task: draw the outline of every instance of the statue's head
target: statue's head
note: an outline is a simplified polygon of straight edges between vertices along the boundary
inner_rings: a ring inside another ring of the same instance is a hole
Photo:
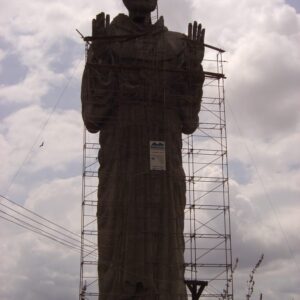
[[[129,12],[140,13],[149,13],[155,10],[155,9],[157,5],[157,0],[123,0],[124,5],[125,5]]]

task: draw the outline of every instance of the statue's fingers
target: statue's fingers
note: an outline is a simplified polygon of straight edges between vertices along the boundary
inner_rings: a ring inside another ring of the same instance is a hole
[[[96,18],[96,20],[98,24],[99,28],[104,29],[105,27],[105,15],[102,11],[102,13],[98,14]]]
[[[200,41],[202,32],[202,24],[200,24],[198,25],[197,34],[197,41]]]
[[[193,28],[193,40],[196,40],[197,38],[197,23],[198,22],[194,21]]]
[[[105,24],[105,28],[108,28],[110,24],[110,15],[108,14],[106,15]]]
[[[92,36],[95,36],[96,34],[97,28],[97,24],[96,19],[93,19],[92,22]]]
[[[203,28],[201,32],[201,43],[204,44],[205,36],[205,29]]]
[[[191,39],[192,39],[192,27],[193,29],[192,23],[189,23],[188,26],[188,38]]]
[[[97,19],[93,19],[92,24],[92,36],[94,36],[98,35],[98,24]]]

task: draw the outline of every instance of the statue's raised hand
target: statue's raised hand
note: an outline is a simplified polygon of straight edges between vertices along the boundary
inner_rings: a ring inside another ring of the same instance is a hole
[[[92,36],[94,37],[99,36],[103,36],[107,34],[107,30],[110,24],[110,15],[104,15],[106,14],[102,12],[96,16],[96,19],[93,19],[92,24]]]
[[[88,40],[92,42],[89,47],[88,52],[87,61],[91,63],[98,63],[102,60],[103,54],[105,51],[105,44],[101,39],[101,37],[105,37],[108,33],[108,29],[110,25],[110,15],[106,15],[104,14],[106,13],[102,12],[101,13],[97,15],[95,19],[92,20],[92,37]]]
[[[196,21],[192,24],[193,23],[189,23],[188,28],[188,40],[189,38],[192,42],[193,41],[195,53],[193,54],[197,56],[195,58],[199,64],[200,63],[201,63],[203,59],[204,55],[205,48],[204,44],[205,34],[205,30],[200,23],[198,26],[198,23]]]

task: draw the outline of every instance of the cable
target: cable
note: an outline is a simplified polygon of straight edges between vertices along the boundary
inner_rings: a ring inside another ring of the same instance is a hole
[[[5,219],[5,220],[15,224],[42,236],[50,239],[63,245],[76,250],[79,252],[81,251],[81,243],[78,239],[77,242],[78,243],[77,245],[67,240],[46,231],[20,219],[0,209],[0,213],[1,213],[13,219],[9,219],[1,215],[0,216],[0,218]],[[92,251],[88,250],[83,250],[87,257],[89,255],[96,259],[98,255],[92,254],[98,249],[93,249]],[[11,220],[14,219],[15,221]]]
[[[0,215],[0,219],[1,218],[7,221],[17,225],[31,231],[41,235],[57,242],[65,246],[71,247],[69,246],[71,245],[67,245],[60,241],[55,239],[56,238],[52,238],[48,236],[44,235],[39,232],[33,230],[24,225],[20,224],[16,222],[6,218]],[[71,248],[73,248],[72,246]]]
[[[26,218],[31,221],[36,223],[42,226],[47,228],[47,229],[55,232],[61,235],[66,237],[71,240],[78,242],[80,242],[79,240],[68,236],[68,235],[65,234],[42,223],[31,218],[17,211],[2,203],[0,203],[0,205],[1,205],[18,214]],[[92,247],[89,245],[87,245],[87,247]],[[0,210],[0,212],[4,212],[2,211]],[[20,220],[22,219],[17,219]]]
[[[2,213],[22,223],[22,224],[15,222],[11,220],[10,221],[22,227],[32,231],[50,239],[58,242],[66,246],[70,246],[80,251],[81,247],[81,243],[80,239],[76,239],[68,236],[64,233],[58,230],[52,228],[19,212],[12,208],[0,202],[0,206],[1,205],[14,212],[20,215],[26,219],[33,222],[45,227],[49,230],[53,231],[70,239],[80,244],[77,245],[57,235],[51,233],[35,226],[23,220],[5,212],[1,210],[0,211]],[[80,238],[80,235],[76,234],[69,230],[59,225],[54,223],[35,213],[14,202],[6,197],[0,195],[4,199],[28,212],[41,219],[49,223],[58,227],[71,234]],[[83,253],[97,257],[93,254],[97,249],[97,245],[89,240],[83,239],[87,242],[95,246],[92,246],[86,243],[86,247],[89,247],[93,250],[83,250]],[[9,220],[8,219],[2,216],[5,220]]]
[[[80,60],[74,69],[73,73],[71,75],[67,81],[67,82],[63,88],[47,118],[43,125],[42,125],[40,130],[33,143],[19,167],[13,176],[6,190],[5,194],[9,194],[8,193],[11,187],[15,181],[25,164],[28,161],[35,146],[40,139],[42,135],[52,116],[60,102],[71,82],[82,60]]]
[[[7,197],[4,196],[0,194],[0,197],[15,205],[41,219],[47,222],[48,222],[53,225],[56,226],[61,229],[73,235],[74,236],[81,238],[81,235],[73,232],[60,225],[53,222],[32,211],[17,203]],[[93,241],[85,240],[92,244],[96,246],[96,243],[91,242]]]
[[[62,239],[59,240],[57,237],[47,232],[32,225],[31,224],[17,218],[1,210],[0,209],[0,213],[2,213],[13,219],[17,220],[15,221],[6,218],[0,215],[0,217],[15,224],[27,229],[31,231],[41,235],[45,237],[49,238],[66,246],[73,248],[79,251],[80,251],[80,247],[66,240]],[[16,221],[22,222],[20,223],[18,223]]]

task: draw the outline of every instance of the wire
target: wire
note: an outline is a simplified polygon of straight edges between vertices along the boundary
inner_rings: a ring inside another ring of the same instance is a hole
[[[0,194],[0,197],[17,206],[34,215],[47,222],[48,222],[53,225],[56,226],[61,229],[77,237],[81,237],[81,235],[73,232],[58,224],[53,222],[38,214],[32,211],[17,203],[7,197],[4,196]],[[90,241],[89,242],[91,243],[95,245],[97,245],[96,244]]]
[[[26,163],[27,162],[28,162],[35,146],[38,142],[40,139],[52,116],[59,104],[62,99],[74,76],[82,60],[80,60],[74,69],[73,73],[71,75],[63,88],[56,101],[46,120],[43,125],[42,125],[40,130],[33,143],[19,167],[13,176],[6,190],[5,194],[9,194],[8,193],[11,187],[14,183],[16,179]]]
[[[44,235],[39,232],[35,231],[32,229],[24,225],[18,223],[14,221],[0,215],[0,219],[1,218],[7,221],[17,225],[31,231],[41,235],[57,242],[63,245],[70,247],[70,245],[66,245],[66,244],[58,240],[57,240],[54,238]],[[71,248],[73,248],[72,246]]]
[[[5,200],[22,209],[36,217],[40,218],[41,220],[45,221],[70,234],[80,239],[81,235],[75,233],[56,223],[55,223],[28,209],[6,197],[0,194],[0,197]],[[47,225],[43,224],[42,223],[31,218],[11,208],[0,202],[0,205],[4,206],[9,209],[23,216],[28,219],[37,223],[47,228],[60,234],[64,236],[68,236],[66,234],[61,232],[61,231],[52,228]],[[90,245],[92,245],[97,248],[97,244],[89,240],[85,239],[83,240],[91,244],[86,246],[91,247],[93,247]],[[69,237],[67,238],[79,241],[77,239]]]
[[[46,225],[27,216],[17,211],[2,203],[0,203],[0,205],[1,205],[18,214],[25,218],[42,226],[47,228],[47,229],[55,232],[61,235],[66,237],[71,240],[78,242],[78,239],[72,238],[74,237],[69,237],[69,236],[61,232]],[[90,247],[92,246],[88,245],[86,246]],[[0,212],[4,212],[2,211],[0,210]],[[17,219],[20,220],[22,219]]]
[[[7,218],[0,215],[1,218],[11,222],[24,228],[48,238],[60,243],[61,244],[80,251],[80,247],[64,239],[58,239],[56,235],[55,237],[54,235],[47,232],[30,224],[11,215],[4,211],[0,210],[0,213],[2,213],[7,216],[17,221],[10,220],[12,219],[7,219]]]
[[[97,248],[90,250],[82,249],[81,246],[81,241],[79,240],[75,241],[79,244],[73,244],[75,243],[69,241],[54,234],[48,232],[31,224],[12,215],[0,209],[0,213],[1,213],[7,216],[7,217],[4,217],[4,216],[0,214],[0,219],[1,218],[14,224],[45,237],[61,244],[70,248],[74,249],[78,252],[81,253],[81,251],[87,255],[85,256],[89,256],[94,258],[95,260],[97,257],[97,255],[93,253],[97,250]],[[6,218],[10,216],[11,219]]]

